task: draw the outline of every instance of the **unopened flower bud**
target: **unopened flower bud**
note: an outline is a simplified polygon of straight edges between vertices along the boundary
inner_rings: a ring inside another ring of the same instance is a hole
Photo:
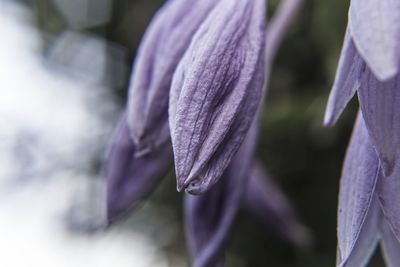
[[[169,117],[178,187],[178,191],[184,188],[190,193],[201,193],[217,182],[227,167],[240,146],[249,129],[261,101],[264,82],[264,54],[266,7],[264,0],[221,0],[196,33],[189,48],[174,75],[170,96]]]
[[[145,34],[138,50],[134,64],[129,90],[128,109],[128,122],[134,142],[137,147],[136,155],[139,156],[149,153],[166,142],[169,142],[170,137],[168,126],[168,100],[172,77],[175,70],[184,53],[189,45],[195,32],[196,32],[201,24],[209,14],[211,9],[220,1],[216,0],[203,0],[199,1],[187,0],[169,0],[156,15],[152,21]]]

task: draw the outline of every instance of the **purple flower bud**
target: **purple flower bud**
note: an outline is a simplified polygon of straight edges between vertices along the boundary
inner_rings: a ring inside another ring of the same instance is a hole
[[[185,205],[186,231],[187,241],[193,260],[192,267],[212,267],[221,266],[223,262],[223,250],[231,228],[241,203],[242,197],[246,186],[248,173],[253,156],[257,132],[257,121],[255,121],[245,140],[229,166],[218,183],[208,191],[199,196],[189,195],[185,195]]]
[[[107,217],[110,222],[114,220],[125,213],[130,209],[135,207],[153,190],[160,180],[166,174],[170,167],[172,159],[172,148],[170,143],[165,144],[158,149],[143,157],[135,157],[136,148],[131,139],[125,115],[123,115],[120,120],[116,131],[112,139],[111,145],[106,160],[105,173],[107,181]]]
[[[185,0],[169,0],[162,8],[153,19],[144,36],[138,51],[134,64],[129,91],[128,108],[128,124],[130,128],[133,139],[138,148],[136,152],[138,155],[146,153],[169,141],[168,116],[168,98],[171,84],[172,76],[179,62],[190,43],[195,32],[208,15],[210,11],[218,2],[218,0],[203,0],[199,1]]]
[[[267,227],[277,231],[283,237],[300,247],[309,246],[311,242],[311,235],[309,231],[297,218],[287,198],[268,175],[260,163],[254,163],[250,172],[250,180],[244,195],[244,206],[259,219],[261,223]]]
[[[201,193],[217,182],[227,167],[240,146],[254,118],[262,97],[262,90],[264,83],[264,52],[266,9],[265,0],[221,0],[197,32],[189,48],[174,74],[170,97],[169,118],[178,187],[178,191],[184,188],[191,193]]]

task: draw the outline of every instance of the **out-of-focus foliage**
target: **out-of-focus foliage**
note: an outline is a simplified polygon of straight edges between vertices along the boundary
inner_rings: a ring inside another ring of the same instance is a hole
[[[269,169],[271,174],[288,194],[299,214],[314,234],[314,244],[308,249],[300,251],[274,236],[272,231],[262,228],[256,221],[248,220],[248,214],[241,213],[232,237],[232,243],[229,249],[227,266],[294,266],[315,267],[333,266],[335,261],[336,245],[336,217],[338,186],[342,161],[352,128],[357,105],[356,101],[348,108],[336,127],[327,129],[322,127],[323,114],[336,68],[347,20],[348,0],[306,0],[301,13],[284,42],[274,64],[264,110],[257,154]],[[93,34],[106,39],[109,53],[113,53],[113,47],[117,45],[125,51],[123,58],[124,67],[116,70],[115,65],[109,63],[107,71],[124,79],[122,83],[111,83],[111,89],[119,100],[122,107],[126,99],[126,92],[131,65],[137,46],[148,23],[155,12],[163,2],[162,0],[117,0],[111,1],[110,19],[104,24],[88,24],[81,27],[69,24],[57,1],[47,0],[24,1],[31,6],[36,15],[35,23],[40,28],[44,42],[43,54],[48,55],[50,46],[66,31],[72,29],[76,32]],[[158,203],[162,203],[181,211],[181,195],[175,191],[175,180],[172,176],[167,178],[149,200]],[[179,226],[182,230],[178,239],[164,247],[167,254],[184,253],[183,228]],[[274,0],[270,2],[270,14],[276,8],[280,1]],[[381,266],[379,255],[371,262],[370,266]],[[170,257],[172,267],[173,256]]]

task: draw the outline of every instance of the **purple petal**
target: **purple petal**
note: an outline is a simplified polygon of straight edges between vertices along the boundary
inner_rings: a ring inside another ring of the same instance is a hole
[[[306,246],[310,244],[311,238],[309,231],[297,218],[287,198],[268,175],[260,163],[254,163],[250,172],[250,181],[244,195],[244,201],[245,207],[255,215],[266,227],[279,232],[279,234],[286,238],[298,246]]]
[[[353,43],[349,29],[347,29],[341,54],[337,70],[335,79],[329,98],[325,114],[324,123],[325,126],[331,126],[335,124],[348,103],[354,95],[359,85],[359,81],[361,74],[365,68],[365,64],[359,55],[356,48]]]
[[[247,181],[247,176],[253,156],[256,136],[256,123],[254,123],[245,140],[221,179],[216,185],[202,195],[196,196],[185,194],[185,207],[186,229],[187,242],[193,259],[192,267],[209,267],[220,266],[223,262],[223,250],[237,212],[239,208]]]
[[[140,158],[135,157],[135,146],[132,141],[126,120],[125,114],[120,120],[116,131],[112,139],[111,146],[106,159],[105,174],[107,181],[107,216],[109,221],[112,221],[124,214],[130,209],[135,207],[153,190],[160,180],[167,172],[171,166],[172,156],[172,147],[170,143],[164,144],[160,149]]]
[[[178,184],[178,188],[186,188],[189,184],[198,191],[206,190],[219,179],[240,146],[254,118],[262,97],[262,90],[264,82],[264,66],[265,14],[266,8],[264,0],[221,0],[196,34],[192,43],[175,73],[171,90],[169,116],[175,163]]]
[[[343,168],[340,186],[338,216],[338,262],[342,266],[364,266],[361,264],[350,265],[351,262],[359,262],[367,258],[369,250],[361,251],[365,248],[371,249],[372,243],[375,237],[371,235],[375,232],[369,233],[369,229],[375,227],[375,213],[372,203],[375,187],[379,170],[379,161],[371,142],[361,114],[359,112],[345,160]],[[363,241],[365,239],[370,241]]]
[[[162,8],[153,19],[144,36],[138,51],[134,64],[129,91],[128,110],[128,123],[135,143],[141,147],[142,153],[149,151],[169,141],[169,134],[167,114],[168,114],[168,98],[172,77],[176,67],[190,43],[194,34],[218,1],[214,0],[203,0],[199,1],[185,0],[169,0]]]
[[[383,211],[383,212],[388,224],[390,225],[394,233],[400,241],[400,205],[399,207],[400,199],[400,167],[396,167],[392,175],[384,178],[382,174],[379,178],[377,186],[377,192]]]
[[[348,257],[344,259],[343,254],[341,255],[339,249],[338,254],[338,258],[341,258],[345,260],[338,261],[338,266],[343,267],[355,267],[366,266],[374,252],[381,238],[381,234],[382,214],[376,195],[374,194],[369,210],[362,227],[358,235],[358,239],[352,248],[351,253]]]
[[[400,1],[396,0],[352,0],[350,8],[349,17],[350,30],[357,48],[361,55],[378,79],[383,81],[392,78],[398,71],[398,66],[400,62]]]
[[[388,267],[398,267],[400,262],[400,242],[395,236],[389,225],[387,223],[383,222],[382,229],[382,238],[381,243],[382,249],[382,253],[387,266]]]
[[[399,162],[400,150],[400,137],[399,133],[400,129],[400,90],[399,90],[400,75],[396,75],[394,78],[384,82],[377,80],[372,72],[367,69],[362,76],[359,92],[359,99],[362,112],[373,143],[378,153],[384,173],[387,176],[391,174],[395,166]]]

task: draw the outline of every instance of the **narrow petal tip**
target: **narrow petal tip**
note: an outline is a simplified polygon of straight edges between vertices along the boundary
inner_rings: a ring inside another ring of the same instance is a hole
[[[181,193],[179,192],[181,192],[183,188],[184,187],[178,184],[177,185],[177,192]]]
[[[326,127],[333,127],[336,123],[338,119],[338,117],[333,115],[331,112],[327,111],[325,114],[323,122],[323,126]]]
[[[324,126],[334,126],[349,102],[354,96],[359,85],[359,76],[363,73],[365,64],[359,55],[357,50],[351,37],[350,30],[347,28],[335,77],[333,85],[329,97],[325,113]]]

